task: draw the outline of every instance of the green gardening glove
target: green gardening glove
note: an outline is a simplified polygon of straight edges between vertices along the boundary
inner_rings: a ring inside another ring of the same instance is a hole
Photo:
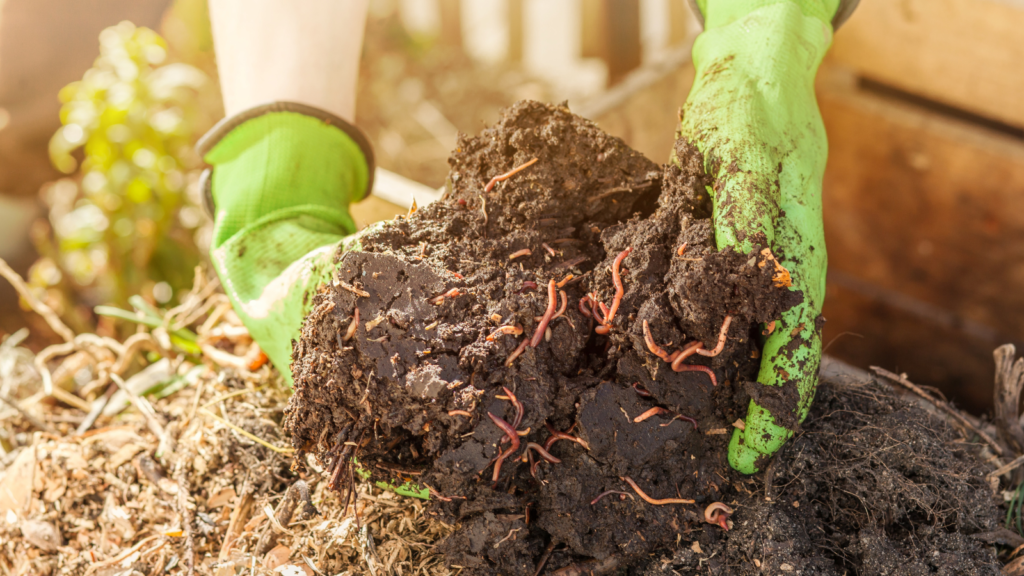
[[[294,103],[273,103],[246,111],[219,123],[196,146],[213,171],[204,174],[203,185],[215,223],[210,256],[228,297],[250,334],[291,385],[290,363],[293,340],[298,340],[302,322],[312,305],[312,293],[335,271],[334,259],[338,243],[356,230],[347,205],[364,197],[372,187],[373,151],[361,131],[342,120],[318,109]]]
[[[803,303],[783,314],[765,343],[758,381],[765,386],[796,387],[799,399],[794,406],[791,395],[766,393],[760,396],[776,398],[774,414],[752,399],[743,430],[735,429],[729,448],[730,464],[747,475],[758,471],[763,461],[779,450],[806,416],[814,396],[821,351],[820,313],[825,291],[826,254],[821,213],[821,186],[827,155],[827,140],[813,90],[816,71],[833,37],[832,21],[841,0],[696,0],[705,21],[705,31],[697,38],[692,53],[697,75],[684,109],[680,133],[704,154],[706,169],[715,181],[711,188],[717,248],[733,247],[748,254],[753,248],[753,235],[763,233],[777,259],[792,273],[793,289],[803,291]]]

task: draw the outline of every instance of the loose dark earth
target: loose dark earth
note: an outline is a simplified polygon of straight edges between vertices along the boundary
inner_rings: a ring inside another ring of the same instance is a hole
[[[752,256],[715,248],[700,153],[681,142],[676,146],[678,165],[658,166],[563,107],[523,101],[509,109],[498,124],[476,137],[462,137],[452,157],[446,198],[362,235],[361,250],[338,253],[339,271],[333,282],[321,288],[292,356],[296,387],[285,421],[296,449],[317,455],[344,495],[355,478],[351,456],[378,481],[410,480],[431,489],[432,511],[459,528],[439,548],[467,574],[662,574],[685,573],[746,574],[990,574],[998,571],[994,553],[968,535],[996,528],[997,510],[978,463],[947,425],[871,382],[822,387],[810,418],[766,474],[746,479],[730,470],[725,456],[733,424],[744,415],[758,367],[761,327],[801,300],[800,294],[781,286],[773,263],[759,250]],[[705,522],[705,508],[718,501],[736,510],[724,525]],[[649,504],[630,483],[654,499],[690,500],[694,503]],[[538,161],[491,186],[491,179],[534,160]],[[728,317],[727,340],[716,356],[720,332]],[[615,274],[624,288],[617,304]]]

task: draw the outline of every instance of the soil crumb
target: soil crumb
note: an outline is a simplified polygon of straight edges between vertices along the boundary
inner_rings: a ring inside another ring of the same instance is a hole
[[[808,428],[791,444],[768,487],[786,478],[785,492],[803,500],[803,508],[784,509],[763,499],[763,479],[744,478],[730,470],[725,457],[733,423],[743,416],[759,363],[760,327],[801,301],[801,293],[775,285],[773,264],[758,249],[750,255],[716,250],[700,152],[682,142],[676,146],[677,164],[660,167],[562,106],[522,101],[508,109],[494,127],[457,142],[444,198],[409,216],[382,224],[339,253],[335,280],[321,287],[292,355],[296,389],[286,412],[285,425],[300,456],[312,453],[331,475],[330,486],[343,493],[354,491],[353,456],[375,481],[415,484],[431,488],[430,513],[457,527],[439,546],[448,563],[464,567],[466,574],[593,574],[693,571],[714,560],[721,573],[761,573],[752,560],[806,573],[884,573],[889,561],[932,568],[947,561],[920,548],[937,541],[961,563],[982,560],[986,552],[961,533],[982,528],[985,509],[968,454],[947,464],[919,447],[927,442],[954,454],[941,440],[952,434],[935,423],[898,417],[897,401],[877,390],[857,396],[818,399],[816,414],[830,405],[841,414],[815,434]],[[705,508],[716,501],[736,509],[731,533],[705,522]],[[694,502],[651,504],[644,497]],[[936,474],[924,488],[917,485],[929,469]],[[711,559],[696,549],[720,549]]]

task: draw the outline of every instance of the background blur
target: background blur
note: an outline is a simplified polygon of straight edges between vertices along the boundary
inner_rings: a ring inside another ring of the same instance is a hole
[[[830,267],[825,311],[827,352],[859,366],[880,365],[935,387],[976,413],[990,407],[993,372],[991,350],[1001,343],[1024,343],[1024,67],[1024,0],[862,0],[860,9],[839,33],[818,78],[818,98],[831,143],[824,195]],[[154,305],[172,305],[191,284],[193,267],[204,260],[210,225],[199,206],[195,183],[201,164],[190,147],[222,114],[205,0],[0,0],[0,253],[75,330],[112,333],[113,328],[91,312],[95,304],[122,304],[137,293]],[[521,98],[562,101],[658,162],[667,160],[678,113],[693,79],[688,49],[700,28],[682,0],[373,0],[368,24],[359,91],[358,122],[374,143],[381,168],[434,189],[443,184],[447,157],[458,132],[474,133],[497,119],[499,109]],[[353,211],[361,225],[406,211],[403,200],[416,185],[394,177]],[[0,282],[0,337],[29,325],[34,349],[56,340],[40,319],[21,311],[16,293]]]

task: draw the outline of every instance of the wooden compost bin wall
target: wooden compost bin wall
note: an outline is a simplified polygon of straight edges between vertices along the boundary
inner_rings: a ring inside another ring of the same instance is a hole
[[[991,403],[993,373],[992,349],[1004,342],[1024,343],[1024,129],[1024,75],[1020,66],[1024,52],[1009,61],[1006,54],[1024,50],[1024,39],[1011,46],[1010,29],[1024,30],[1024,3],[977,0],[863,0],[861,9],[837,36],[833,50],[819,73],[817,91],[831,149],[824,184],[824,217],[830,269],[825,307],[827,352],[858,366],[878,365],[908,374],[916,382],[937,387],[971,411],[985,411]],[[688,64],[633,93],[612,110],[595,116],[598,123],[653,159],[663,162],[672,143],[677,111],[692,84],[693,70]],[[934,35],[950,40],[944,45]]]

